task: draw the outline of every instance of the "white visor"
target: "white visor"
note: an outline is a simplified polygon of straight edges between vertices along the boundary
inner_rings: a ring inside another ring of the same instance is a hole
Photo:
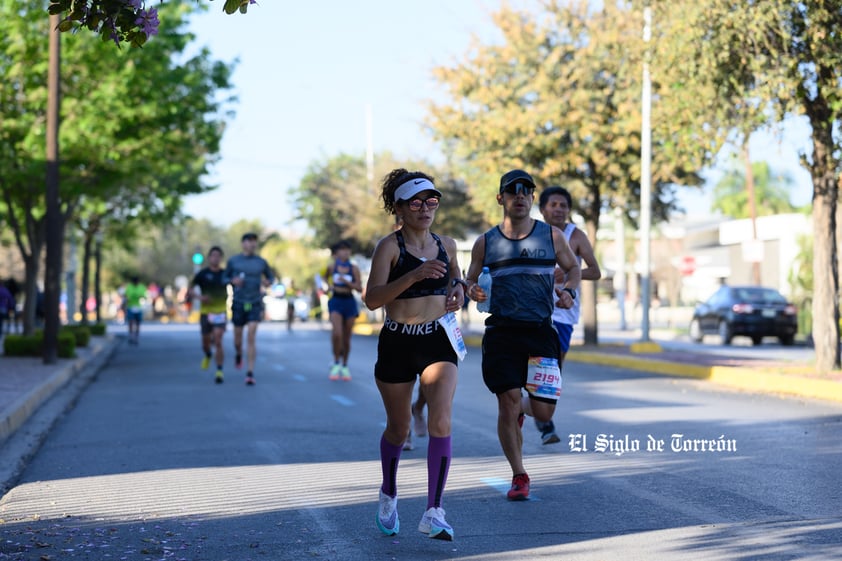
[[[395,202],[402,200],[411,200],[414,196],[423,191],[429,190],[434,192],[436,196],[441,197],[441,192],[437,190],[432,182],[424,178],[417,178],[408,181],[400,185],[396,190],[394,196]]]

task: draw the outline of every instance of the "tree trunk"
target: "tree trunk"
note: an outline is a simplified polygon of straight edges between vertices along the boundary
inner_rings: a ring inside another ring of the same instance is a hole
[[[40,245],[36,248],[33,244],[31,248],[32,252],[28,254],[23,254],[25,270],[25,276],[23,289],[24,297],[23,320],[23,333],[26,335],[32,335],[36,327],[36,309],[39,295],[38,278],[40,267]]]
[[[98,237],[96,242],[95,251],[95,265],[94,284],[95,304],[96,302],[95,316],[97,324],[101,323],[102,294],[101,291],[101,259],[102,247],[101,234],[97,234]]]
[[[743,154],[745,173],[745,179],[748,203],[749,214],[751,222],[752,234],[752,244],[758,243],[757,232],[756,194],[753,169],[750,156],[749,147],[749,134],[745,134],[742,148]],[[761,286],[761,263],[758,261],[752,261],[752,280],[755,285]]]
[[[839,188],[835,178],[832,152],[833,142],[830,113],[824,100],[820,97],[806,106],[812,127],[813,153],[811,172],[813,184],[813,212],[814,252],[813,265],[814,285],[812,309],[813,313],[812,331],[816,355],[816,369],[818,373],[827,373],[840,367],[839,330],[839,296],[836,236],[837,232],[836,211]]]
[[[80,289],[80,298],[79,311],[81,315],[81,324],[88,324],[88,319],[87,302],[89,297],[90,277],[90,265],[91,255],[92,237],[88,232],[84,232],[83,256],[81,264],[82,270],[82,283]]]

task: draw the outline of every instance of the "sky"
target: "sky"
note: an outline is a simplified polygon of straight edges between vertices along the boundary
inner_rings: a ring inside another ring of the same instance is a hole
[[[245,14],[226,15],[222,11],[223,0],[214,0],[208,12],[195,17],[190,24],[199,44],[210,48],[215,59],[226,61],[239,60],[231,81],[239,99],[223,139],[220,158],[206,182],[219,186],[214,191],[186,199],[185,213],[225,227],[241,219],[259,219],[266,227],[284,232],[303,230],[303,225],[294,223],[288,189],[298,185],[309,165],[344,153],[364,157],[370,139],[374,153],[390,151],[399,157],[436,161],[440,151],[422,129],[426,100],[443,95],[431,75],[434,66],[451,65],[465,56],[473,34],[488,42],[497,38],[490,14],[500,8],[503,0],[362,0],[355,2],[309,2],[286,0],[262,0]],[[798,166],[798,148],[806,145],[807,127],[793,121],[779,134],[755,134],[750,145],[753,160],[768,160],[773,170],[789,172],[800,186],[793,194],[792,202],[800,205],[810,202],[809,175]],[[710,195],[681,188],[681,202],[691,213],[706,214],[710,206]],[[722,173],[717,169],[706,170],[709,183],[706,192]],[[529,6],[528,0],[508,4]]]

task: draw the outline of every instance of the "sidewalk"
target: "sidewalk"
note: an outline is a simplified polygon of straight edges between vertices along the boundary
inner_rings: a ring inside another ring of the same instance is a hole
[[[744,391],[842,402],[842,373],[837,371],[826,375],[818,375],[810,360],[783,360],[760,356],[736,356],[706,351],[703,345],[697,344],[699,350],[689,350],[685,347],[677,348],[668,340],[657,342],[661,349],[634,348],[640,343],[610,343],[597,346],[573,345],[567,356],[568,361],[613,366],[652,373],[693,378]]]
[[[47,365],[40,358],[8,357],[0,355],[0,495],[6,491],[8,486],[16,477],[24,462],[36,450],[55,422],[75,400],[81,391],[107,361],[121,340],[111,335],[103,337],[92,337],[88,348],[77,348],[77,357],[73,359],[58,359],[55,364]],[[28,421],[32,421],[25,430],[21,430]]]
[[[784,358],[762,355],[758,352],[746,352],[746,347],[716,347],[682,340],[677,331],[663,326],[650,329],[648,342],[641,342],[640,328],[621,330],[611,325],[600,324],[598,331],[599,346],[584,345],[580,326],[576,328],[566,362],[571,363],[580,362],[621,368],[663,375],[684,377],[707,381],[731,388],[745,391],[842,402],[842,371],[818,376],[812,364],[814,353],[803,347],[776,347],[777,355],[789,353],[797,358]],[[484,326],[480,321],[472,321],[462,333],[468,347],[480,348]],[[356,334],[377,335],[380,325],[363,323],[354,328]]]

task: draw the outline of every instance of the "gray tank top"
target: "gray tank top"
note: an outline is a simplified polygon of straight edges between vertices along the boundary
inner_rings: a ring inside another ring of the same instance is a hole
[[[483,265],[489,267],[492,277],[492,295],[490,305],[491,316],[487,321],[487,325],[524,324],[543,324],[549,322],[553,311],[552,291],[556,261],[551,226],[535,219],[532,230],[527,237],[517,240],[507,238],[497,226],[484,233],[485,253]]]

